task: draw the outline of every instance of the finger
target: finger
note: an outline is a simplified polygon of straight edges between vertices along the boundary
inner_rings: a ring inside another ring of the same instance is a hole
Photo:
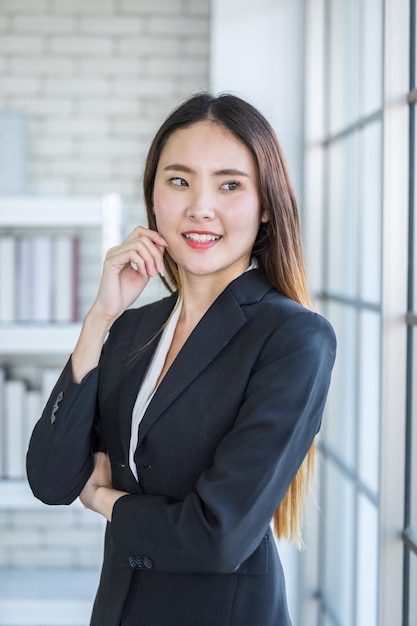
[[[164,268],[163,255],[166,247],[161,248],[161,246],[157,245],[147,237],[144,236],[135,241],[135,247],[138,253],[144,260],[148,274],[154,276],[156,271],[161,274],[164,274]]]
[[[155,244],[164,248],[167,247],[167,243],[163,237],[156,231],[152,230],[139,226],[137,226],[128,236],[124,241],[131,241],[137,239],[141,237],[146,237],[152,241]]]
[[[163,254],[166,247],[155,243],[147,236],[140,236],[133,239],[126,240],[120,245],[110,249],[107,254],[105,262],[109,268],[113,268],[119,273],[127,266],[131,267],[144,277],[154,276],[156,272],[164,274]]]

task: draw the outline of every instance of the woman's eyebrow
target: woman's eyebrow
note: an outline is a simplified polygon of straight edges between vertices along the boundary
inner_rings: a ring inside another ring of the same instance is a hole
[[[223,169],[214,171],[213,174],[217,176],[241,176],[248,177],[247,173],[241,170],[233,168],[225,168]],[[192,174],[197,173],[193,169],[185,165],[178,163],[167,165],[164,169],[164,171],[174,171],[187,173]]]

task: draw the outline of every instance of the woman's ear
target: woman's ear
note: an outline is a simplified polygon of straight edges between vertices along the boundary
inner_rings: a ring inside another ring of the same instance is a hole
[[[261,219],[261,223],[265,223],[269,222],[269,217],[266,210],[262,212]]]

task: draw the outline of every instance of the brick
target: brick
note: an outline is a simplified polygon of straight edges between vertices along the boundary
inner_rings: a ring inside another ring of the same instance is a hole
[[[184,0],[184,10],[188,13],[195,15],[201,15],[207,17],[210,15],[211,4],[209,0]]]
[[[0,528],[3,528],[9,525],[11,521],[11,515],[9,511],[0,510]]]
[[[129,57],[103,57],[99,59],[93,58],[81,58],[79,64],[79,72],[82,74],[106,75],[110,76],[112,75],[121,76],[125,75],[132,76],[138,76],[142,70],[142,65],[139,58]]]
[[[73,104],[68,98],[62,99],[57,99],[41,97],[13,97],[10,102],[12,106],[20,109],[33,116],[47,116],[52,114],[54,115],[58,112],[62,115],[67,115],[71,113],[73,109]]]
[[[64,79],[51,78],[47,77],[44,81],[44,89],[46,94],[71,95],[76,95],[81,96],[85,94],[90,95],[108,95],[109,84],[106,80],[98,78],[80,78],[78,77],[70,80]]]
[[[170,58],[173,55],[179,55],[181,48],[181,38],[173,36],[171,32],[163,37],[143,35],[134,38],[128,37],[121,38],[117,45],[118,52],[123,55],[138,55],[151,56],[156,55]]]
[[[0,545],[4,548],[14,549],[16,547],[26,547],[39,546],[41,538],[41,533],[37,530],[29,530],[26,528],[23,530],[6,528],[5,530],[3,527],[0,537]]]
[[[71,548],[62,548],[53,550],[35,549],[14,550],[12,555],[14,567],[23,567],[28,568],[32,567],[47,568],[66,568],[75,565]]]
[[[119,160],[113,165],[114,176],[117,177],[125,178],[129,177],[138,180],[142,177],[143,164],[143,160],[135,159],[129,160]]]
[[[29,35],[25,36],[13,35],[3,36],[1,40],[1,46],[2,52],[12,54],[15,56],[25,55],[29,53],[34,53],[36,54],[44,52],[44,38],[41,36],[35,36]]]
[[[5,13],[18,14],[20,13],[24,14],[45,13],[47,10],[47,0],[36,0],[36,2],[33,0],[0,0],[0,12],[4,14]]]
[[[11,70],[13,73],[20,74],[25,73],[33,75],[59,74],[60,75],[65,74],[67,75],[73,73],[74,69],[74,60],[70,58],[58,57],[32,56],[30,57],[19,57],[11,59]]]
[[[78,103],[77,111],[82,115],[84,114],[91,115],[112,115],[116,116],[135,115],[139,115],[139,104],[137,98],[133,98],[117,99],[113,97],[108,99],[82,100]]]
[[[116,118],[111,124],[111,131],[117,135],[129,135],[127,136],[138,135],[148,137],[152,137],[158,129],[158,125],[151,122],[149,120],[142,117],[136,117],[134,118]]]
[[[72,187],[72,193],[77,194],[94,194],[100,194],[117,193],[127,197],[134,197],[138,192],[138,186],[136,182],[130,180],[126,181],[120,179],[114,180],[96,179],[92,179],[83,181],[81,180],[74,180]]]
[[[115,4],[114,0],[52,0],[52,11],[57,14],[69,13],[70,14],[98,14],[100,15],[109,13],[110,14],[114,13],[115,9]]]
[[[186,56],[190,55],[194,57],[204,57],[206,60],[207,66],[209,62],[210,50],[210,41],[208,37],[200,37],[196,38],[190,37],[185,37],[182,42],[182,53]]]
[[[30,144],[30,151],[36,158],[54,156],[68,156],[74,153],[74,140],[71,138],[60,137],[62,138],[48,137],[42,136],[38,139],[32,140]]]
[[[181,13],[183,1],[181,0],[121,0],[121,12],[124,13],[142,14],[169,13]]]
[[[9,74],[10,72],[10,59],[7,58],[3,56],[4,57],[0,57],[0,73],[4,75],[5,74]]]
[[[179,76],[198,77],[205,76],[208,69],[208,65],[205,59],[182,59],[180,63],[175,59],[170,60],[151,58],[149,61],[149,75],[154,77],[163,76],[170,76],[175,75]]]
[[[94,547],[97,551],[100,550],[103,542],[103,537],[101,529],[93,530],[70,528],[65,528],[65,545],[74,547],[87,545],[92,550]],[[45,549],[56,548],[63,545],[63,529],[57,529],[53,530],[48,526],[42,536],[42,545]]]
[[[36,78],[27,77],[23,78],[19,78],[12,76],[2,77],[1,87],[2,93],[6,95],[21,94],[34,94],[38,92],[40,84],[39,80]]]
[[[165,96],[175,91],[175,86],[176,80],[174,76],[169,79],[167,78],[155,79],[149,78],[136,81],[135,82],[121,79],[115,79],[112,83],[111,93],[114,93],[126,95],[128,94],[140,97],[146,97],[149,95],[155,96],[156,95]]]
[[[118,157],[138,157],[142,152],[142,147],[139,140],[121,138],[123,139],[119,139],[114,137],[103,139],[87,139],[81,138],[77,143],[76,149],[78,154],[81,156],[94,156],[100,154],[105,155],[109,158]]]
[[[89,528],[93,527],[97,529],[101,532],[104,532],[106,525],[106,521],[103,517],[88,509],[81,509],[78,513],[76,519],[76,526],[83,528]],[[91,246],[91,240],[88,243],[89,250]],[[98,269],[101,270],[101,268]]]
[[[46,178],[48,179],[35,180],[31,176],[28,185],[28,193],[36,195],[70,195],[71,189],[69,182],[67,180],[54,178],[52,181],[50,177]]]
[[[110,34],[108,35],[119,34],[123,35],[126,34],[140,33],[142,31],[143,23],[139,18],[113,16],[111,17],[81,17],[80,30],[83,32],[91,34]]]
[[[68,17],[45,15],[26,15],[15,17],[13,23],[16,31],[25,32],[34,32],[44,34],[69,33],[74,31],[75,23],[75,19],[72,17]]]
[[[178,97],[180,101],[188,97],[192,94],[208,90],[210,88],[208,76],[206,80],[204,80],[204,77],[198,78],[196,76],[195,80],[188,80],[188,78],[183,78],[178,80]]]
[[[84,136],[94,135],[101,136],[105,135],[108,129],[108,124],[106,120],[98,117],[56,117],[54,118],[49,118],[45,121],[44,128],[44,133],[51,135],[63,135]]]
[[[162,17],[152,15],[149,20],[149,33],[158,35],[161,34],[171,34],[174,32],[178,35],[183,35],[185,36],[191,33],[195,35],[207,35],[209,31],[209,23],[207,19],[196,16],[181,16],[175,15]]]
[[[102,563],[103,559],[103,552],[102,547],[98,550],[91,551],[84,546],[83,545],[83,549],[79,551],[77,558],[77,565],[81,568],[95,568],[99,569]]]
[[[49,48],[52,53],[65,54],[69,54],[77,56],[94,56],[111,55],[113,47],[110,38],[100,37],[69,37],[65,36],[61,37],[57,37],[51,36],[49,43]]]
[[[174,94],[170,94],[169,97],[163,98],[149,98],[149,100],[142,103],[143,110],[142,111],[142,115],[147,119],[154,120],[158,127],[168,115],[179,103],[183,99]]]
[[[56,157],[50,160],[45,164],[49,172],[53,175],[57,175],[61,177],[77,177],[78,180],[89,178],[101,177],[106,178],[112,175],[112,169],[111,165],[108,161],[101,159],[100,160],[96,157],[92,159],[75,159],[68,159],[64,160]]]

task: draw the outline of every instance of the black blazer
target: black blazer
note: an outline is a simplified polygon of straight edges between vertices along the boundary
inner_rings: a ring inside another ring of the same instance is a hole
[[[103,570],[91,624],[101,626],[289,626],[284,577],[269,523],[319,429],[335,354],[335,338],[331,326],[322,316],[307,310],[273,289],[258,270],[249,271],[233,281],[220,295],[196,327],[162,381],[141,422],[135,459],[140,477],[137,483],[129,468],[128,457],[132,410],[142,380],[158,340],[157,333],[175,306],[176,295],[136,310],[127,310],[113,326],[103,350],[100,364],[78,385],[73,382],[70,363],[65,368],[32,435],[27,458],[28,476],[34,495],[49,504],[68,504],[78,496],[93,467],[92,449],[106,449],[111,459],[114,488],[130,492],[115,503],[111,524],[107,525]]]

